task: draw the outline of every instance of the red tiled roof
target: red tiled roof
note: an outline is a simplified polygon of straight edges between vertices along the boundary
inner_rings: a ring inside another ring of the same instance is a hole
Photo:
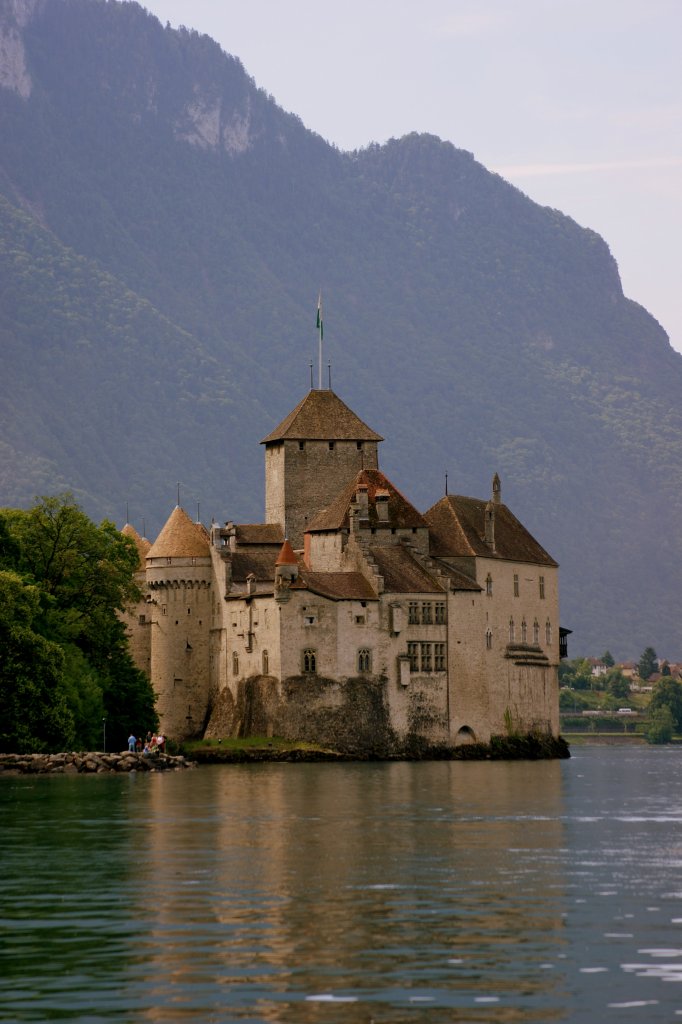
[[[376,510],[376,493],[384,491],[389,494],[388,505],[388,525],[393,528],[401,528],[426,527],[426,520],[397,489],[380,470],[361,470],[354,480],[346,486],[326,509],[321,511],[307,528],[309,532],[320,532],[331,531],[349,527],[349,510],[359,485],[367,484],[368,498],[368,515],[371,526],[376,526],[379,521]]]
[[[283,543],[276,561],[276,565],[297,566],[298,564],[298,560],[287,537]]]

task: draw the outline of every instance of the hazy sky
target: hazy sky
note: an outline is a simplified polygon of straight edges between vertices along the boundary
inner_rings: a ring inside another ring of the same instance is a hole
[[[345,150],[416,131],[433,133],[472,153],[488,168],[497,171],[539,203],[557,208],[603,235],[619,265],[625,293],[646,307],[666,329],[675,348],[682,351],[682,305],[680,295],[682,220],[682,0],[346,0],[342,3],[304,0],[142,0],[161,20],[207,32],[228,52],[239,57],[250,75],[286,109],[300,116],[305,125]]]

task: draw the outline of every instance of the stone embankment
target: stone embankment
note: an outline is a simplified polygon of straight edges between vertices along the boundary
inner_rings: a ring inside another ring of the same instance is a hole
[[[16,754],[0,753],[0,773],[25,774],[56,774],[60,773],[79,774],[149,772],[184,769],[194,767],[194,763],[182,756],[173,756],[162,753],[155,753],[148,755],[129,752],[121,753],[103,753],[99,752],[79,753],[38,754]]]

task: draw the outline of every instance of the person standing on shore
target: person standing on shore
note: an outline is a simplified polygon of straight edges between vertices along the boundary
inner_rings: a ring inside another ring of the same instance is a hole
[[[128,738],[128,752],[135,752],[136,748],[136,737],[131,733]]]

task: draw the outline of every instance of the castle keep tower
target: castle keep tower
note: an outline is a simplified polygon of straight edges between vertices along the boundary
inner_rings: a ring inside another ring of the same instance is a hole
[[[208,534],[201,524],[192,522],[185,511],[177,505],[146,557],[146,574],[151,614],[151,676],[157,695],[157,706],[162,732],[178,739],[202,732],[208,707],[209,687],[209,631],[211,608],[211,563]]]
[[[289,415],[262,442],[265,446],[265,518],[267,523],[281,524],[294,549],[303,547],[303,535],[307,526],[361,470],[378,468],[378,444],[383,438],[371,429],[331,390],[311,390]]]

